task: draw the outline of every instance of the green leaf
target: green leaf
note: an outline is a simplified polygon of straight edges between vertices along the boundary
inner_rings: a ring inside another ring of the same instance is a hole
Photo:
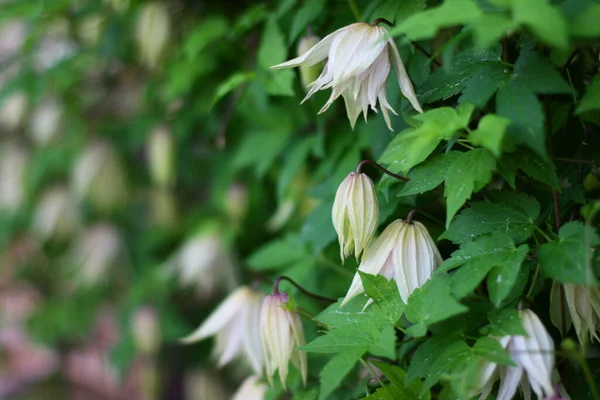
[[[508,133],[519,142],[525,144],[535,151],[543,158],[547,158],[547,154],[545,145],[544,124],[544,116],[541,105],[536,96],[530,89],[523,85],[519,85],[512,82],[502,86],[498,91],[496,98],[496,111],[499,115],[507,118],[512,121],[512,125],[508,127]]]
[[[440,154],[431,158],[413,169],[408,176],[410,179],[398,194],[399,197],[423,193],[432,190],[441,184],[446,177],[448,168],[450,165],[461,153],[454,151]]]
[[[272,66],[278,64],[286,60],[287,51],[287,47],[282,33],[275,17],[271,17],[267,22],[264,29],[260,47],[258,51],[258,63],[260,67],[266,70],[269,77],[266,85],[266,89],[269,94],[276,95],[294,95],[293,85],[294,79],[294,74],[292,70],[282,70],[278,71],[268,70]]]
[[[416,289],[409,298],[405,311],[407,319],[411,322],[418,325],[425,326],[447,319],[455,315],[465,312],[468,308],[460,304],[451,294],[451,288],[449,284],[450,276],[440,274],[427,282],[420,288]]]
[[[479,76],[488,72],[486,67],[492,70],[496,70],[501,67],[504,72],[505,67],[500,64],[498,53],[494,48],[494,51],[490,50],[467,50],[457,55],[454,61],[450,66],[436,71],[429,76],[428,80],[418,88],[418,97],[421,102],[426,104],[432,102],[449,98],[457,94],[466,89],[473,78]],[[498,88],[498,82],[492,83]],[[487,92],[490,89],[487,87],[483,90]]]
[[[381,362],[370,362],[382,372],[383,372],[389,381],[399,389],[402,391],[402,395],[398,398],[405,400],[430,400],[431,396],[430,392],[428,391],[423,395],[419,397],[423,384],[419,381],[414,381],[406,385],[407,372],[403,369],[397,366]]]
[[[395,324],[401,316],[404,310],[404,304],[401,299],[399,293],[398,288],[394,280],[388,280],[384,277],[380,275],[372,275],[358,271],[364,287],[366,294],[380,307],[382,314],[386,316],[391,324]]]
[[[600,25],[597,23],[600,19],[600,4],[593,4],[587,8],[584,12],[579,13],[572,21],[570,25],[570,31],[572,36],[587,37],[596,37],[600,36]]]
[[[568,47],[567,25],[565,20],[558,7],[549,4],[548,0],[515,0],[512,2],[513,20],[516,22],[525,25],[532,30],[537,37],[546,43],[555,47],[564,49]]]
[[[482,333],[491,336],[500,337],[508,335],[518,335],[527,336],[527,333],[523,327],[517,310],[513,308],[507,308],[493,312],[489,314],[490,324],[483,328],[482,329]]]
[[[447,211],[446,226],[448,227],[453,217],[460,208],[470,197],[472,193],[480,190],[489,182],[496,165],[496,161],[491,153],[484,149],[475,149],[462,154],[449,166],[445,186],[444,196],[447,198]]]
[[[319,392],[318,388],[312,388],[314,389],[306,390],[300,390],[302,389],[295,390],[292,400],[317,400],[319,393]]]
[[[411,359],[406,379],[410,382],[417,378],[425,378],[421,396],[447,374],[452,374],[461,372],[467,367],[473,356],[473,351],[460,337],[459,333],[452,335],[442,335],[434,336],[419,347]]]
[[[228,21],[224,18],[220,17],[212,17],[195,25],[194,29],[189,33],[182,45],[182,51],[185,56],[193,59],[200,55],[207,46],[225,36],[229,29]]]
[[[591,83],[586,89],[585,93],[580,102],[577,108],[575,113],[579,114],[583,113],[587,111],[600,109],[600,75],[596,74],[593,78]]]
[[[498,340],[488,337],[482,337],[478,339],[473,347],[474,353],[484,358],[489,361],[499,364],[504,365],[517,366],[514,362],[510,357],[506,349],[502,346]]]
[[[536,53],[531,46],[524,46],[521,51],[519,56],[516,61],[512,78],[513,84],[525,86],[535,93],[547,94],[558,93],[572,93],[571,87],[564,79],[556,68],[545,58]]]
[[[514,29],[516,25],[514,21],[505,15],[487,13],[474,21],[469,25],[475,30],[476,46],[479,48],[485,48],[505,35],[509,31]]]
[[[444,107],[431,110],[414,117],[417,121],[423,121],[422,125],[415,129],[408,129],[398,134],[390,143],[378,161],[382,163],[388,164],[388,169],[395,173],[402,172],[406,173],[411,168],[426,159],[435,149],[441,141],[450,139],[456,131],[467,127],[473,109],[472,105],[464,104],[458,110],[448,107]]]
[[[340,353],[336,355],[324,366],[319,375],[320,379],[320,390],[318,400],[325,400],[341,383],[344,378],[352,369],[365,352],[359,349],[352,349]]]
[[[352,350],[359,350],[365,352],[372,346],[376,345],[379,341],[381,329],[377,325],[349,324],[341,328],[330,330],[324,335],[318,337],[311,342],[299,348],[301,350],[313,353],[335,353]]]
[[[286,156],[286,162],[283,166],[277,183],[277,194],[280,201],[283,201],[287,190],[292,184],[293,180],[306,162],[307,159],[311,151],[315,141],[315,137],[313,136],[304,139],[298,143],[295,144]]]
[[[470,208],[463,210],[455,219],[441,237],[450,240],[455,243],[460,243],[468,241],[475,237],[486,233],[499,232],[505,233],[517,243],[521,243],[530,237],[534,229],[536,219],[539,215],[540,207],[536,199],[517,192],[490,193],[493,202],[488,201],[470,203]]]
[[[511,76],[509,69],[499,62],[487,62],[472,72],[462,91],[462,95],[459,99],[459,103],[463,103],[467,102],[473,104],[479,108],[483,108],[489,100],[503,84],[509,80]]]
[[[322,12],[325,4],[325,0],[307,0],[302,7],[295,12],[290,29],[289,43],[291,44],[305,28],[319,16]]]
[[[389,33],[393,36],[397,36],[401,34],[405,34],[412,40],[419,40],[431,38],[442,28],[467,23],[480,17],[482,13],[475,1],[471,0],[446,0],[444,3],[437,7],[430,8],[422,12],[414,14],[406,19]]]
[[[345,327],[351,325],[373,325],[382,327],[388,324],[382,316],[378,313],[379,309],[375,307],[368,307],[363,311],[366,304],[369,299],[367,296],[356,296],[340,308],[341,300],[331,305],[315,317],[315,320],[333,328]]]
[[[228,77],[227,79],[217,86],[214,96],[212,101],[213,105],[215,104],[225,96],[235,89],[241,85],[246,83],[255,78],[254,72],[237,72]]]
[[[506,132],[506,128],[510,125],[511,121],[509,119],[492,114],[488,114],[483,117],[479,123],[477,129],[469,134],[469,138],[472,143],[483,147],[489,150],[496,158],[500,158],[502,151],[502,143]]]
[[[395,327],[393,325],[389,325],[384,327],[380,335],[378,343],[372,346],[367,351],[374,356],[387,358],[390,359],[396,359],[396,341],[397,339]]]
[[[564,283],[583,284],[597,286],[597,279],[593,272],[592,266],[593,252],[592,248],[600,243],[600,238],[592,227],[579,222],[571,222],[562,226],[559,231],[559,236],[558,240],[543,244],[538,250],[538,258],[541,264],[542,270],[546,276],[559,282]]]
[[[383,388],[378,388],[375,393],[363,398],[363,400],[391,400],[404,399],[403,394],[404,392],[399,388],[395,386],[387,386]]]
[[[503,301],[510,292],[518,277],[521,265],[529,250],[528,245],[524,244],[517,248],[510,237],[502,233],[495,232],[491,234],[477,237],[471,241],[463,243],[458,251],[453,252],[451,258],[446,260],[438,270],[442,272],[461,266],[459,270],[451,276],[451,286],[453,295],[459,298],[466,296],[474,290],[491,270],[495,268],[494,280],[488,280],[490,299],[497,306]]]
[[[248,265],[252,268],[258,270],[282,269],[292,263],[307,259],[312,259],[312,256],[305,251],[299,243],[297,236],[290,235],[284,238],[271,241],[254,251],[247,260]]]
[[[556,173],[556,166],[549,160],[545,160],[536,154],[525,149],[519,149],[519,151],[511,154],[505,154],[502,160],[502,164],[508,165],[516,172],[517,169],[522,169],[525,174],[538,181],[546,184],[554,189],[560,191],[560,187]]]

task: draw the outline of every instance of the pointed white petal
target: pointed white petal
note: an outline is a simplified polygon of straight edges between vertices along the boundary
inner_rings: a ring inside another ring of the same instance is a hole
[[[524,370],[520,367],[501,367],[500,372],[501,378],[501,382],[498,393],[497,400],[508,400],[512,399],[516,392]]]
[[[422,113],[423,111],[418,101],[411,81],[405,69],[398,50],[395,43],[392,38],[388,40],[391,62],[396,70],[397,79],[402,93],[409,101],[415,110]]]

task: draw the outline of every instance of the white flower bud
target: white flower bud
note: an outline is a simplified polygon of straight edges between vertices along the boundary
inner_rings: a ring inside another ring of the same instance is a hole
[[[285,389],[289,362],[291,361],[300,372],[304,383],[306,385],[307,373],[307,367],[306,352],[296,349],[305,344],[305,340],[303,328],[299,315],[290,311],[287,307],[288,297],[286,293],[278,293],[267,296],[264,301],[260,313],[260,335],[264,354],[267,376],[272,385],[272,375],[278,370],[282,385]]]
[[[550,314],[552,323],[560,330],[564,337],[572,324],[575,328],[575,331],[578,337],[580,343],[585,343],[588,339],[600,342],[600,338],[598,334],[600,327],[600,290],[596,287],[571,284],[567,283],[562,285],[554,281],[551,292],[551,297]],[[563,315],[563,307],[561,301],[566,304],[566,315]],[[562,300],[560,296],[564,296]]]
[[[309,85],[319,77],[320,71],[322,67],[322,63],[318,63],[310,66],[306,65],[300,65],[299,68],[300,76],[302,87],[309,91]],[[297,56],[299,57],[308,52],[312,48],[320,42],[321,38],[312,34],[308,34],[300,39],[297,50]]]
[[[164,3],[156,2],[145,3],[141,10],[136,28],[136,37],[140,55],[141,62],[151,69],[156,68],[161,57],[166,49],[170,34],[170,20],[168,8]]]
[[[81,235],[75,245],[74,254],[74,259],[76,276],[79,284],[86,285],[93,285],[107,281],[107,276],[118,260],[123,248],[121,237],[116,227],[111,224],[105,223],[98,223],[87,230]]]
[[[63,115],[63,106],[54,98],[48,98],[39,104],[33,112],[30,122],[29,132],[34,142],[40,146],[44,146],[50,143],[59,133]]]
[[[75,192],[80,199],[86,199],[94,206],[101,211],[110,212],[120,207],[127,201],[128,195],[127,185],[123,168],[118,156],[112,147],[105,143],[101,142],[94,142],[87,147],[77,160],[73,172],[73,184]]]
[[[401,92],[418,112],[422,112],[412,85],[404,66],[394,40],[390,37],[386,28],[359,22],[342,28],[330,34],[301,56],[270,68],[274,69],[301,66],[311,66],[321,62],[327,58],[328,61],[319,77],[309,85],[310,89],[303,102],[319,90],[332,89],[331,97],[318,113],[325,112],[340,95],[344,98],[349,120],[353,129],[360,112],[364,113],[365,121],[369,108],[376,112],[378,101],[388,128],[392,130],[388,110],[396,114],[386,98],[386,81],[393,64],[395,69]]]
[[[47,190],[43,195],[36,209],[33,221],[33,230],[38,236],[44,240],[54,239],[59,240],[64,240],[71,237],[79,227],[80,223],[80,217],[74,200],[67,189],[63,187],[55,187]]]
[[[232,400],[263,400],[265,396],[267,390],[267,386],[259,381],[260,377],[256,375],[246,378],[233,396]]]
[[[161,332],[157,313],[152,307],[144,306],[135,311],[132,319],[131,330],[134,341],[137,348],[142,354],[155,354],[159,347],[161,340]]]
[[[12,132],[20,127],[27,109],[27,96],[22,92],[18,91],[10,94],[3,99],[0,104],[0,129],[8,132]]]
[[[409,223],[399,219],[390,224],[382,233],[366,250],[358,269],[362,272],[374,275],[381,275],[388,279],[395,279],[402,300],[405,304],[413,292],[431,278],[434,271],[442,262],[442,258],[433,239],[423,224],[416,221]],[[365,292],[358,272],[354,278],[342,305],[358,294]]]
[[[332,214],[333,225],[337,233],[340,246],[340,256],[343,261],[354,249],[354,256],[358,259],[363,250],[370,244],[378,224],[379,216],[379,207],[374,186],[370,178],[362,173],[357,174],[352,171],[338,188],[333,205]]]
[[[27,166],[29,159],[29,153],[23,148],[14,144],[10,144],[0,148],[0,210],[11,213],[15,213],[20,207],[24,200],[25,194],[25,175]]]
[[[149,138],[147,153],[151,176],[153,181],[157,186],[164,187],[172,186],[175,180],[175,145],[172,134],[167,127],[161,125],[154,129]]]
[[[248,362],[256,374],[261,374],[264,362],[260,334],[260,325],[261,305],[263,301],[263,295],[243,285],[230,294],[193,333],[181,340],[185,343],[193,343],[212,336],[216,336],[215,354],[218,358],[218,365],[222,366],[231,362],[235,359],[242,359]]]

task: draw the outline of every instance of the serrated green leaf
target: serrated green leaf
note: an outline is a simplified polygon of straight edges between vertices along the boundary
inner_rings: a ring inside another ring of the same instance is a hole
[[[488,114],[483,117],[479,123],[477,129],[473,131],[469,134],[469,138],[472,143],[483,147],[487,149],[497,158],[501,157],[502,151],[502,143],[506,132],[506,128],[510,125],[511,121],[509,119],[492,114]]]
[[[341,300],[331,305],[315,317],[315,320],[324,324],[332,328],[344,327],[350,325],[374,325],[380,327],[387,325],[385,319],[377,312],[381,309],[374,307],[367,307],[365,310],[365,306],[369,298],[366,296],[357,296],[353,298],[341,308]]]
[[[499,87],[509,80],[511,76],[509,68],[499,62],[488,62],[473,71],[470,77],[466,83],[462,95],[459,99],[460,104],[467,102],[473,104],[479,108],[483,108],[487,103],[491,97],[495,94]]]
[[[305,390],[299,389],[295,391],[292,399],[295,400],[317,400],[319,393],[319,392],[318,388],[314,388],[309,390]]]
[[[544,116],[541,105],[534,93],[524,85],[518,85],[511,81],[499,88],[496,98],[496,111],[499,115],[507,118],[513,122],[508,129],[508,133],[520,143],[524,143],[544,158],[548,158],[545,144],[544,127]]]
[[[399,388],[395,386],[387,386],[383,388],[378,388],[375,393],[363,398],[362,400],[390,400],[403,399],[403,391]]]
[[[336,355],[324,366],[319,375],[320,379],[320,389],[318,399],[323,400],[327,398],[341,383],[344,378],[352,369],[365,352],[360,349],[352,349],[340,353]]]
[[[410,172],[408,176],[410,180],[402,189],[398,195],[399,197],[423,193],[432,190],[442,183],[446,177],[448,167],[460,154],[459,152],[451,151],[448,153],[443,153],[433,157],[415,168]]]
[[[569,85],[560,74],[558,70],[551,64],[547,58],[544,58],[535,52],[531,46],[524,46],[521,51],[515,65],[512,80],[514,85],[521,85],[525,86],[535,93],[545,94],[558,93],[571,93],[572,91]]]
[[[391,324],[395,324],[401,316],[404,310],[404,304],[401,300],[397,285],[394,280],[388,280],[384,277],[380,275],[372,275],[358,271],[366,293],[377,305],[381,310],[382,314],[386,316]]]
[[[459,303],[451,294],[451,288],[449,284],[450,277],[442,274],[436,276],[414,291],[409,298],[405,311],[406,318],[411,322],[418,325],[429,325],[449,318],[455,315],[465,312],[468,308]]]
[[[562,283],[584,284],[589,285],[596,286],[598,279],[594,274],[592,266],[593,252],[592,248],[600,243],[600,238],[592,227],[579,222],[571,222],[562,226],[559,231],[559,238],[551,242],[543,244],[538,250],[538,258],[540,262],[542,270],[546,276]]]
[[[577,108],[575,113],[579,114],[583,113],[587,111],[600,109],[600,75],[596,74],[593,78],[591,83],[586,89],[585,93],[580,102]]]
[[[490,336],[500,337],[508,335],[518,335],[527,336],[527,333],[523,327],[517,310],[513,308],[507,308],[493,312],[489,314],[490,324],[483,328],[482,327],[482,332]]]
[[[475,237],[486,233],[499,232],[505,233],[517,243],[521,243],[530,237],[534,229],[535,220],[539,216],[540,208],[537,200],[522,193],[510,192],[491,193],[492,201],[470,203],[470,208],[464,210],[458,215],[441,237],[450,240],[455,243],[460,243],[468,241]]]
[[[505,15],[486,13],[479,18],[473,21],[470,25],[475,30],[476,46],[479,48],[485,48],[505,35],[509,31],[514,29],[516,25],[514,21]]]
[[[514,153],[504,155],[501,162],[515,173],[519,169],[523,170],[524,173],[535,180],[546,184],[554,189],[560,191],[560,187],[556,173],[556,166],[549,160],[544,160],[538,155],[525,149],[519,149],[519,151]]]
[[[446,226],[448,227],[455,214],[470,196],[484,187],[490,180],[496,165],[496,161],[491,153],[484,149],[475,149],[462,154],[449,166],[445,186],[444,196],[447,198],[447,211]]]
[[[498,340],[488,337],[482,337],[478,339],[473,347],[473,350],[475,354],[480,356],[487,360],[499,364],[504,365],[517,366],[514,362],[510,357],[506,349],[502,346]]]
[[[406,19],[390,32],[392,36],[397,36],[401,34],[405,34],[412,40],[419,40],[431,38],[442,28],[467,23],[480,17],[482,13],[475,1],[471,0],[446,0],[442,5],[417,13]]]
[[[558,7],[552,5],[546,0],[514,0],[512,4],[513,18],[515,22],[525,25],[532,30],[537,37],[549,45],[561,48],[568,48],[567,24]]]
[[[324,335],[318,337],[309,343],[299,348],[301,350],[312,353],[335,353],[353,350],[367,351],[372,346],[377,344],[379,340],[381,330],[377,325],[365,324],[349,324],[341,328],[330,330]]]
[[[451,258],[446,260],[438,270],[445,271],[461,266],[459,270],[453,274],[451,280],[452,292],[456,297],[461,298],[473,291],[493,268],[496,270],[494,281],[487,280],[490,287],[490,298],[497,307],[503,301],[510,292],[518,277],[521,265],[528,252],[529,248],[526,244],[516,248],[514,243],[510,237],[501,233],[495,232],[488,235],[480,236],[469,242],[463,243],[460,249],[452,253]]]
[[[390,359],[395,359],[396,355],[396,341],[397,339],[395,327],[392,325],[388,325],[382,329],[378,342],[378,343],[372,346],[367,351],[374,356],[387,358]]]
[[[600,19],[600,4],[593,4],[587,8],[584,12],[579,13],[570,23],[570,32],[572,36],[587,37],[596,37],[600,36],[600,25],[597,23]]]
[[[372,364],[385,374],[385,375],[390,382],[402,391],[402,395],[401,399],[406,400],[428,400],[432,397],[428,390],[424,395],[419,395],[422,389],[423,384],[419,381],[414,381],[408,384],[406,383],[407,371],[397,366],[388,364],[383,362],[372,362]]]

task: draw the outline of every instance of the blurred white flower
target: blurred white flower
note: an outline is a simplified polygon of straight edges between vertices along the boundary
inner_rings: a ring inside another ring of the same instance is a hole
[[[375,233],[379,218],[379,206],[374,186],[370,178],[362,173],[357,174],[352,171],[338,188],[332,210],[332,218],[334,227],[337,233],[340,246],[340,256],[343,261],[354,249],[354,256],[358,259],[363,250],[369,245]]]
[[[33,55],[35,69],[39,72],[43,72],[55,66],[62,61],[76,54],[78,47],[76,43],[69,38],[70,23],[68,19],[64,18],[57,18],[44,30],[45,36],[39,41],[36,49]]]
[[[83,43],[88,46],[92,47],[96,45],[100,39],[105,18],[100,14],[89,14],[82,18],[79,23],[77,29],[78,36]]]
[[[225,209],[226,212],[231,221],[235,224],[240,223],[245,217],[247,215],[249,202],[248,195],[248,191],[245,185],[240,183],[233,183],[228,189],[226,194]]]
[[[390,37],[386,28],[359,22],[342,28],[329,35],[301,56],[270,68],[286,68],[300,66],[310,66],[318,63],[327,58],[328,62],[318,79],[309,85],[310,89],[303,102],[319,90],[332,89],[332,94],[319,113],[325,112],[341,94],[345,101],[348,117],[353,129],[359,114],[363,111],[365,121],[369,107],[377,112],[376,104],[379,103],[388,128],[392,130],[388,110],[396,114],[386,99],[386,81],[393,64],[402,93],[418,112],[422,112],[412,85],[404,66],[394,40]]]
[[[29,159],[29,154],[25,149],[18,145],[14,144],[8,144],[0,148],[0,210],[12,213],[16,212],[24,201],[25,193],[25,174]]]
[[[215,374],[214,372],[205,370],[195,370],[190,373],[186,374],[184,388],[185,386],[185,399],[194,400],[230,400],[231,397],[219,374]]]
[[[17,54],[21,49],[28,33],[27,25],[21,20],[9,20],[5,22],[3,21],[0,27],[0,62],[6,61]]]
[[[408,222],[398,219],[390,224],[372,244],[366,250],[358,269],[362,272],[374,275],[381,275],[388,279],[395,279],[402,300],[405,304],[413,292],[431,278],[434,271],[442,262],[442,258],[433,240],[424,225],[416,221]],[[364,291],[360,276],[357,272],[341,305],[347,303],[350,299]]]
[[[168,7],[163,3],[157,2],[149,2],[142,6],[136,28],[136,38],[141,60],[145,65],[152,69],[156,68],[160,59],[165,51],[170,37],[170,32],[171,26]]]
[[[29,132],[34,142],[41,146],[44,146],[50,143],[59,133],[63,116],[63,106],[56,98],[50,97],[39,104],[32,113],[30,121]]]
[[[147,146],[147,156],[150,169],[150,174],[155,185],[162,187],[169,187],[174,184],[176,175],[175,162],[175,142],[170,129],[163,125],[158,125],[150,134]]]
[[[231,293],[192,334],[182,339],[184,343],[193,343],[212,336],[216,336],[215,354],[218,358],[218,364],[220,368],[236,359],[242,359],[248,362],[256,374],[261,374],[264,363],[260,334],[260,324],[261,306],[263,299],[263,295],[243,285]]]
[[[322,63],[318,63],[313,65],[299,65],[300,78],[302,86],[308,91],[310,84],[318,78],[322,67]],[[312,48],[320,42],[321,38],[312,34],[307,34],[301,38],[298,44],[297,51],[297,56],[300,57],[306,53]]]
[[[67,188],[60,186],[55,186],[45,191],[36,208],[33,220],[33,230],[41,239],[46,240],[53,239],[60,240],[64,240],[72,237],[80,226],[80,216],[75,202]]]
[[[10,94],[5,97],[0,104],[0,129],[11,133],[21,126],[27,109],[27,97],[21,90]]]
[[[245,379],[236,392],[231,400],[263,400],[265,396],[267,390],[267,386],[263,383],[259,381],[260,377],[256,375],[249,377]]]
[[[266,297],[260,311],[260,334],[266,367],[267,377],[272,385],[272,375],[278,370],[282,386],[286,387],[285,383],[288,373],[288,365],[290,360],[300,372],[305,386],[307,377],[307,365],[306,352],[296,349],[305,344],[305,340],[303,328],[299,315],[287,309],[288,297],[286,293],[275,293]]]
[[[600,338],[598,334],[600,330],[600,290],[596,287],[566,283],[562,285],[554,281],[551,292],[551,300],[550,315],[552,323],[560,330],[564,337],[573,324],[580,343],[585,343],[588,339],[600,342]],[[561,296],[564,296],[564,300],[566,304],[568,312],[563,316],[561,300]]]
[[[77,282],[83,285],[94,285],[107,280],[107,276],[115,264],[122,251],[122,239],[117,229],[114,225],[107,223],[98,223],[88,229],[79,237],[74,249],[75,270]]]
[[[519,315],[522,325],[528,336],[505,336],[499,339],[500,344],[507,349],[510,356],[517,366],[498,365],[488,361],[482,370],[478,380],[477,393],[481,392],[480,399],[485,399],[491,391],[497,378],[501,380],[497,400],[508,400],[513,398],[520,385],[525,398],[530,399],[530,388],[534,391],[539,398],[548,398],[555,395],[555,389],[552,383],[552,373],[555,361],[554,343],[537,315],[530,310],[520,310]]]
[[[147,306],[142,306],[134,312],[131,324],[131,331],[137,350],[144,354],[153,354],[157,352],[160,346],[161,340],[161,334],[160,325],[157,312],[153,307]]]
[[[76,194],[81,200],[86,199],[99,210],[110,212],[120,207],[127,201],[128,195],[128,190],[123,167],[117,154],[111,146],[103,142],[97,141],[91,143],[77,159],[74,168],[72,177],[74,190]]]

